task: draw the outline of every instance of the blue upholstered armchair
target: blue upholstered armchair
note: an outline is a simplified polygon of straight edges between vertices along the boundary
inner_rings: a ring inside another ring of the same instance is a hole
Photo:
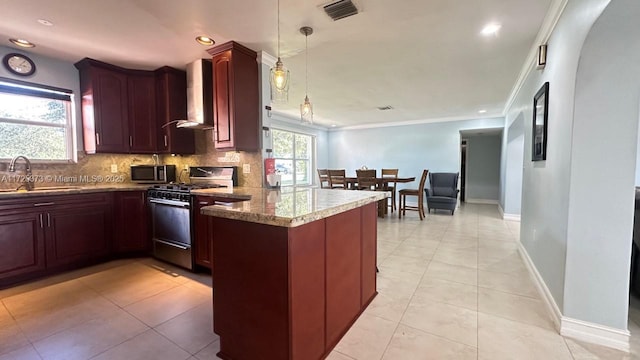
[[[425,189],[427,204],[429,213],[433,209],[441,209],[450,210],[453,216],[457,203],[457,199],[459,190],[457,189],[459,173],[429,173],[430,188]]]

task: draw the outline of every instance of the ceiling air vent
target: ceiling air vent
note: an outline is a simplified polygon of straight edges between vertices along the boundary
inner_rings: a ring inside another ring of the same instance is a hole
[[[358,10],[351,0],[341,0],[324,6],[324,9],[328,16],[332,18],[334,21],[354,15],[358,13]]]
[[[378,107],[377,109],[381,111],[383,111],[392,110],[393,108],[394,107],[388,105],[386,106]]]

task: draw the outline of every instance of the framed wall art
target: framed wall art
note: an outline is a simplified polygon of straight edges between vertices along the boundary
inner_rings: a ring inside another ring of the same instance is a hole
[[[548,109],[549,97],[549,82],[545,82],[543,86],[539,90],[534,97],[534,105],[532,131],[532,161],[542,161],[546,160],[547,136]]]

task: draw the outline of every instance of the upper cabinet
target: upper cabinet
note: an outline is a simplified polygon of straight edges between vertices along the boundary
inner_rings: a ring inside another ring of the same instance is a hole
[[[155,92],[156,88],[155,77],[153,73],[147,72],[142,72],[128,75],[128,102],[129,152],[138,153],[153,153],[157,152],[156,96]]]
[[[178,128],[174,125],[162,126],[172,121],[183,119],[187,119],[187,96],[186,92],[187,84],[186,72],[165,66],[155,71],[156,81],[156,91],[158,139],[158,148],[161,153],[195,154],[195,139],[194,130],[185,128]]]
[[[83,132],[85,151],[91,153],[128,152],[129,137],[128,118],[128,80],[126,75],[114,68],[90,59],[85,59],[75,64],[80,71],[81,100],[83,121]]]
[[[195,153],[193,133],[173,132],[174,129],[160,127],[169,121],[183,119],[186,112],[186,82],[180,80],[180,75],[170,74],[169,68],[160,68],[156,72],[125,69],[91,59],[85,58],[74,65],[79,69],[81,86],[84,145],[86,153],[168,153],[191,154]],[[170,69],[177,74],[181,74],[180,70]]]
[[[232,41],[207,50],[212,57],[214,93],[213,105],[214,123],[213,137],[216,150],[224,150],[258,151],[260,147],[259,120],[259,85],[257,55],[254,51]]]

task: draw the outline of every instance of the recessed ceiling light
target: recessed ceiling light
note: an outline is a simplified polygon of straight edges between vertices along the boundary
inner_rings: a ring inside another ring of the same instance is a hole
[[[480,33],[484,36],[498,35],[497,34],[501,28],[501,24],[497,23],[490,23],[486,25],[485,26]]]
[[[38,19],[37,22],[43,25],[48,26],[53,26],[53,23],[45,19]]]
[[[27,48],[31,48],[35,47],[35,44],[23,39],[19,39],[11,38],[8,40],[12,43],[21,47]]]
[[[479,110],[478,113],[483,114],[487,112],[487,110],[481,109],[483,110]]]
[[[215,44],[215,41],[211,38],[207,36],[201,35],[202,36],[197,36],[195,39],[199,44],[209,46]]]
[[[332,124],[331,127],[336,127],[337,125],[336,124]]]

